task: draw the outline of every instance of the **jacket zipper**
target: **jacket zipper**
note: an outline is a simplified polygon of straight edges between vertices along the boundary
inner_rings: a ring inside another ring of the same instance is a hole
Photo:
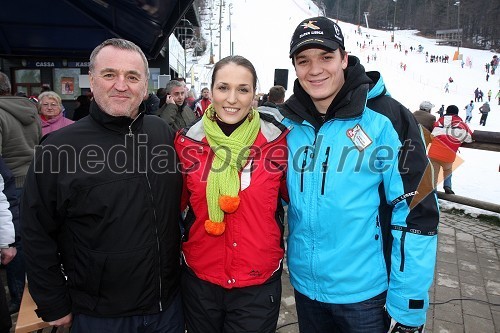
[[[148,176],[147,173],[145,174],[148,185],[150,192],[150,197],[153,207],[153,213],[155,224],[155,233],[157,246],[158,256],[158,262],[159,268],[158,272],[159,288],[159,306],[161,312],[162,310],[162,304],[161,299],[162,291],[161,270],[161,255],[159,238],[158,234],[157,221],[156,209],[154,203],[154,198],[152,192],[151,184]]]
[[[133,120],[128,127],[129,129],[129,131],[128,136],[132,137],[133,135],[132,126],[137,119],[141,116],[141,113],[139,113]]]
[[[325,191],[326,173],[327,173],[329,156],[330,151],[330,147],[327,147],[326,152],[326,156],[325,160],[322,164],[322,180],[321,191],[321,195],[324,195]]]
[[[151,201],[153,208],[154,224],[156,240],[158,255],[158,262],[159,268],[158,266],[159,294],[159,299],[158,299],[160,311],[163,311],[162,306],[161,298],[162,292],[161,269],[161,255],[159,238],[157,224],[157,217],[153,194],[150,180],[146,171],[145,175],[148,185],[150,196]],[[129,132],[128,134],[131,138],[133,135],[132,127],[134,122],[141,116],[140,112],[133,120],[129,126]]]
[[[309,149],[310,147],[312,154],[311,152],[311,157],[312,163],[314,163],[315,153],[314,153],[316,146],[317,137],[317,133],[316,131],[314,141],[311,146],[306,146],[305,150],[304,151],[304,157],[303,162],[301,168],[301,184],[300,188],[302,193],[304,189],[304,175]]]
[[[401,241],[401,258],[400,271],[403,272],[404,270],[405,256],[404,249],[405,243],[406,231],[403,230],[402,232]]]
[[[305,150],[304,151],[304,157],[301,168],[301,176],[300,191],[303,192],[304,188],[304,174],[306,163],[309,146],[306,146]]]

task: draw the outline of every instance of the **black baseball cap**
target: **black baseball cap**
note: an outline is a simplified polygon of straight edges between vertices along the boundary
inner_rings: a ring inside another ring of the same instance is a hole
[[[295,30],[290,43],[290,50],[289,54],[290,58],[300,49],[307,47],[315,47],[324,48],[332,50],[335,50],[339,48],[345,49],[344,44],[344,38],[340,27],[333,21],[326,17],[314,17],[303,20]]]

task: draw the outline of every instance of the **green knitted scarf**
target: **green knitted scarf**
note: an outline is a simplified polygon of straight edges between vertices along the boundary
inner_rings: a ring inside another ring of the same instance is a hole
[[[225,231],[224,213],[232,213],[238,208],[240,183],[239,173],[246,163],[250,152],[249,148],[254,143],[260,129],[260,119],[259,114],[256,109],[251,109],[248,119],[239,126],[228,137],[224,134],[215,120],[215,110],[211,104],[207,109],[202,119],[207,140],[214,154],[214,158],[212,164],[207,180],[206,194],[209,216],[209,220],[205,221],[205,228],[208,233],[214,235],[220,235]]]

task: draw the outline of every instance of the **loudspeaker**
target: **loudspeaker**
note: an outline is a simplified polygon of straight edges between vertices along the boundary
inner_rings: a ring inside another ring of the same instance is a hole
[[[274,78],[274,85],[279,85],[283,86],[287,91],[288,77],[288,69],[275,69]]]
[[[171,80],[171,75],[158,75],[158,88],[165,88],[167,83]]]

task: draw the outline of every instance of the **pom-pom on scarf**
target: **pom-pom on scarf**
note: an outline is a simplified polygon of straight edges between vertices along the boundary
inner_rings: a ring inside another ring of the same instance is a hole
[[[214,158],[208,176],[207,181],[206,194],[209,218],[205,223],[205,228],[208,234],[220,236],[225,230],[224,213],[234,213],[238,208],[240,201],[239,195],[240,183],[239,173],[246,163],[250,152],[250,147],[254,143],[260,129],[260,119],[259,114],[256,109],[251,109],[248,118],[228,136],[223,133],[216,121],[212,120],[216,117],[214,106],[210,105],[204,114],[202,120],[207,140],[214,154]]]

